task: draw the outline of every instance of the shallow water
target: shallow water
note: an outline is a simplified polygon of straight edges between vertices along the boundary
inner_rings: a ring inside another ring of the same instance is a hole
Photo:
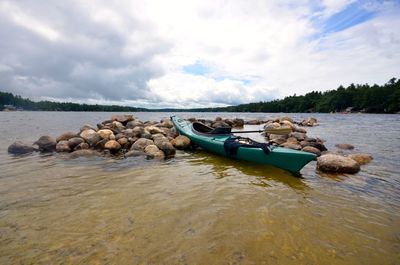
[[[316,162],[311,162],[301,172],[303,178],[296,178],[282,170],[271,167],[244,163],[202,152],[178,152],[175,158],[165,161],[147,161],[140,158],[119,159],[101,158],[70,159],[66,154],[46,155],[37,154],[20,157],[7,155],[7,146],[16,140],[33,141],[45,134],[56,136],[65,131],[76,131],[85,123],[95,124],[111,117],[112,113],[9,112],[0,112],[1,129],[0,150],[0,264],[60,264],[92,263],[105,264],[398,264],[400,260],[400,115],[349,115],[315,114],[321,125],[308,129],[309,135],[323,138],[331,151],[336,143],[353,143],[356,147],[355,152],[373,153],[374,160],[355,175],[328,175],[315,172]],[[179,113],[184,117],[216,117],[269,118],[282,116],[277,114],[207,113]],[[141,120],[157,120],[168,117],[168,113],[135,113]],[[293,114],[296,120],[306,118],[310,114]],[[260,135],[252,135],[260,140]]]

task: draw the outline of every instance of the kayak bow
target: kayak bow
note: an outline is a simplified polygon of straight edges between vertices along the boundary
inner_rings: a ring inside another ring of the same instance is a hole
[[[267,146],[267,144],[258,143],[250,139],[236,137],[231,133],[230,129],[224,128],[218,128],[213,130],[204,124],[198,123],[192,123],[172,115],[171,119],[179,133],[189,138],[193,143],[207,151],[220,155],[247,161],[274,166],[297,174],[305,165],[316,158],[316,155],[311,153],[280,147]],[[236,150],[232,153],[231,150],[227,149],[228,145],[226,144],[233,141],[237,142]],[[244,139],[246,143],[242,143]]]

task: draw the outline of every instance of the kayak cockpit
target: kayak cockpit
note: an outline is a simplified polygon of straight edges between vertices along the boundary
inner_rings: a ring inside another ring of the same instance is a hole
[[[193,122],[192,125],[192,130],[195,134],[211,136],[216,135],[231,135],[231,128],[229,127],[212,128],[202,123],[198,122]]]

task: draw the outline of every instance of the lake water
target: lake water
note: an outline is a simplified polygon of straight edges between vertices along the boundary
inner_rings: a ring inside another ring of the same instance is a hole
[[[400,115],[334,114],[312,114],[319,120],[319,126],[308,128],[308,135],[325,139],[327,148],[334,152],[336,143],[350,143],[356,146],[355,152],[371,153],[375,159],[354,175],[329,175],[316,172],[316,161],[311,162],[301,172],[303,178],[296,178],[284,171],[271,167],[244,163],[198,151],[194,152],[178,152],[175,158],[165,161],[145,160],[141,158],[115,159],[101,157],[72,159],[64,154],[36,154],[19,157],[10,156],[6,149],[14,140],[34,141],[46,133],[55,137],[66,131],[78,131],[83,124],[95,124],[111,117],[114,113],[16,112],[0,112],[0,264],[279,264],[400,264]],[[178,113],[183,117],[212,118],[217,116],[249,119],[278,117],[285,114],[251,113]],[[142,120],[158,120],[169,117],[170,113],[132,113]],[[297,120],[309,117],[309,114],[286,114]],[[262,140],[261,136],[255,134],[251,136]]]

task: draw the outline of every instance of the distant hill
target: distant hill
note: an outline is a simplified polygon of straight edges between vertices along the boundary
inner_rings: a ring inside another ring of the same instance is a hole
[[[193,112],[285,112],[289,113],[320,112],[325,113],[351,111],[370,113],[396,113],[400,112],[400,79],[392,78],[385,84],[380,86],[375,84],[371,86],[367,84],[359,85],[352,84],[346,87],[341,86],[335,90],[323,92],[314,91],[301,96],[292,95],[283,99],[264,102],[251,103],[234,106],[211,108],[179,109],[151,109],[111,105],[94,105],[73,103],[67,102],[63,103],[47,101],[36,102],[5,92],[0,92],[0,110],[2,110],[7,106],[12,109],[16,109],[46,111],[94,111],[117,112],[155,111],[174,112],[184,111]]]

